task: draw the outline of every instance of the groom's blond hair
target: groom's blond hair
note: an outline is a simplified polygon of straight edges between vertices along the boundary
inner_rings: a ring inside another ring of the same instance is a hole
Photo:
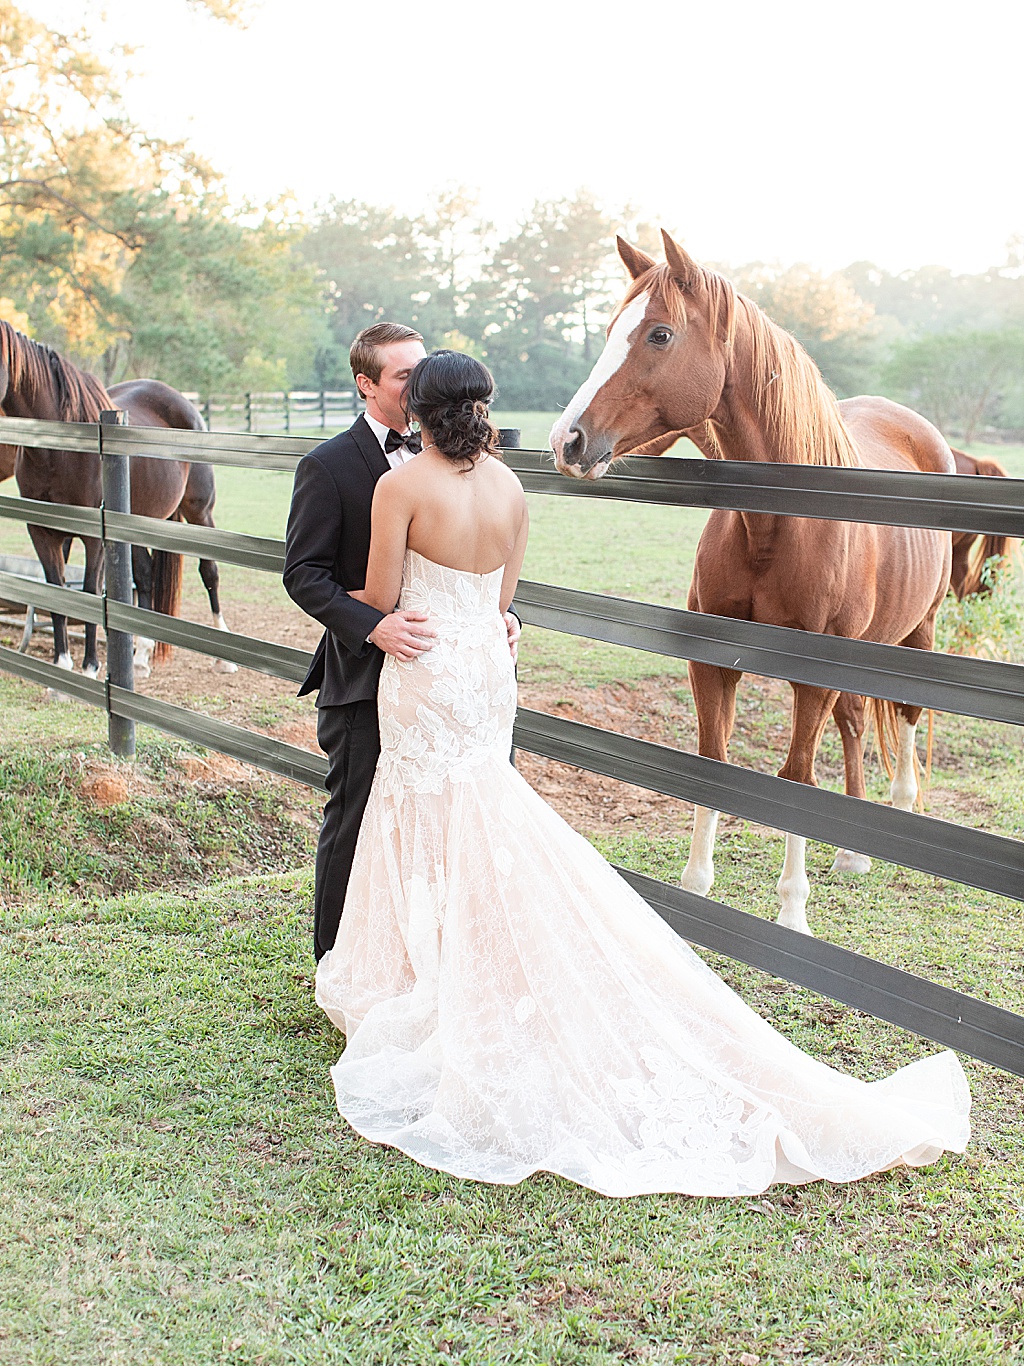
[[[365,375],[375,384],[379,383],[383,367],[383,359],[380,353],[383,348],[397,342],[412,341],[423,341],[423,337],[413,328],[403,324],[381,321],[362,330],[351,344],[349,356],[353,376],[357,379],[359,374]]]

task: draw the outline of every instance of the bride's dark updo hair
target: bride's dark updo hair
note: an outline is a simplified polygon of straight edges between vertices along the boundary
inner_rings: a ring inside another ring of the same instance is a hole
[[[438,451],[447,458],[469,470],[478,453],[497,454],[500,449],[497,431],[489,420],[488,408],[494,392],[494,380],[486,366],[465,353],[442,349],[430,353],[417,364],[407,381],[404,398],[406,410],[427,429]]]

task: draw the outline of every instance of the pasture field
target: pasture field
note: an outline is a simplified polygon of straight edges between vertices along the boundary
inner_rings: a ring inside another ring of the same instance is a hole
[[[511,1189],[458,1182],[354,1137],[334,1114],[328,1074],[341,1042],[314,1005],[310,985],[308,868],[280,873],[274,826],[290,822],[280,784],[262,779],[264,840],[249,846],[250,875],[226,878],[166,861],[148,872],[124,850],[159,815],[179,838],[196,842],[196,816],[165,802],[166,776],[203,758],[143,729],[138,778],[101,759],[102,717],[83,708],[42,703],[36,689],[0,678],[6,732],[4,804],[55,802],[22,851],[23,875],[2,908],[0,1154],[0,1362],[16,1366],[324,1366],[484,1366],[608,1366],[612,1363],[917,1363],[946,1366],[1017,1362],[1024,1335],[1024,1160],[1020,1080],[968,1061],[976,1132],[968,1153],[923,1171],[895,1171],[844,1189],[820,1184],[732,1202],[664,1196],[613,1202],[543,1175]],[[821,932],[1024,1009],[1019,910],[885,869],[856,928],[831,892],[814,903]],[[730,982],[803,1048],[849,1071],[874,1078],[928,1051],[930,1046],[877,1021],[736,965],[724,966]],[[108,846],[108,879],[123,856],[128,893],[98,895],[70,847],[102,819],[121,822]],[[615,852],[651,873],[674,873],[679,857],[662,842],[639,838]],[[96,777],[136,784],[123,804],[96,808]],[[209,803],[207,842],[238,841],[238,831]],[[758,879],[727,861],[722,892],[735,896]]]
[[[1024,1141],[1021,1080],[965,1060],[976,1104],[970,1150],[924,1171],[896,1171],[850,1187],[774,1188],[764,1198],[727,1201],[659,1197],[613,1202],[547,1176],[507,1189],[457,1182],[353,1137],[334,1112],[328,1073],[341,1041],[314,1005],[310,985],[311,852],[316,830],[316,795],[141,728],[136,768],[104,756],[105,718],[85,706],[45,703],[40,690],[0,674],[4,742],[0,757],[0,1029],[1,1033],[0,1366],[279,1366],[435,1366],[456,1360],[468,1366],[610,1366],[610,1362],[961,1366],[1019,1361],[1024,1353]],[[809,844],[810,920],[821,936],[1019,1011],[1024,1010],[1024,909],[1018,903],[881,863],[857,881],[829,873],[831,849]],[[683,605],[702,512],[531,496],[530,578]],[[669,744],[694,745],[694,720],[682,662],[526,630],[520,674],[523,703]],[[522,754],[523,774],[611,858],[672,881],[685,860],[689,814],[684,804]],[[1016,728],[942,715],[924,808],[932,814],[1018,837],[1024,834],[1024,748]],[[898,1029],[747,968],[705,955],[755,1007],[807,1051],[860,1076],[875,1078],[933,1049]],[[182,651],[144,689],[312,746],[311,708],[288,685],[249,672],[223,677]],[[723,819],[714,896],[772,917],[782,837],[746,821]],[[235,628],[310,648],[317,635],[269,576],[223,567],[225,612]],[[742,684],[733,759],[770,773],[780,765],[788,738],[788,687],[769,679]],[[219,524],[267,536],[282,533],[290,477],[219,470]],[[992,649],[1023,659],[1019,585],[987,625]],[[818,767],[823,785],[841,786],[840,747],[829,734]],[[201,584],[187,564],[186,614],[207,620]],[[992,451],[1024,478],[1024,449]],[[870,765],[871,795],[882,798],[885,779]]]

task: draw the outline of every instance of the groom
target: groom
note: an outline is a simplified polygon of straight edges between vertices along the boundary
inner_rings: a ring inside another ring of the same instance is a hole
[[[348,430],[315,447],[297,465],[286,536],[284,583],[291,599],[326,628],[298,695],[317,690],[317,740],[328,757],[327,800],[316,854],[314,951],[317,962],[335,944],[357,838],[380,750],[376,700],[379,676],[385,653],[407,662],[430,649],[435,637],[426,615],[405,610],[385,614],[349,596],[349,591],[364,587],[369,552],[371,502],[377,479],[419,453],[422,439],[411,431],[402,401],[404,386],[413,368],[426,353],[421,335],[409,326],[381,321],[361,331],[350,348],[350,366],[367,411]],[[506,615],[510,647],[515,655],[520,625],[513,614]]]

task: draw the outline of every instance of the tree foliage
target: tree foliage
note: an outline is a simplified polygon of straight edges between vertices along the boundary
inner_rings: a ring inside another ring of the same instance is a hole
[[[311,272],[291,250],[295,227],[277,212],[234,213],[212,171],[187,146],[153,139],[129,119],[119,92],[120,53],[99,59],[86,32],[66,34],[47,27],[7,0],[0,0],[0,267],[8,315],[16,313],[31,334],[101,372],[107,383],[130,374],[152,373],[187,388],[242,379],[247,357],[269,358],[280,372],[306,366],[322,312]],[[233,1],[195,0],[196,5],[225,20],[239,22],[245,8]]]
[[[933,421],[944,433],[960,435],[967,444],[976,439],[983,426],[996,421],[1007,392],[1016,390],[1024,373],[1024,329],[1004,328],[995,330],[945,332],[897,343],[884,375],[889,392]]]

